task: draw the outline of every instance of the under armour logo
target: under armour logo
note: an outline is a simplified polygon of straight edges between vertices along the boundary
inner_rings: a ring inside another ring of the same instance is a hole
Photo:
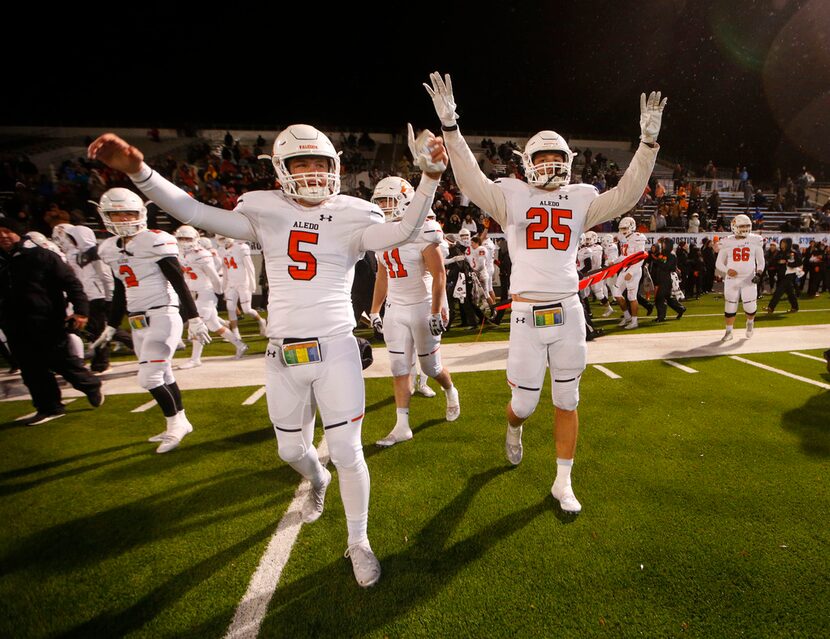
[[[332,215],[328,215],[328,216],[321,214],[320,216],[320,220],[323,221],[332,221]]]
[[[566,194],[558,194],[558,196],[559,200],[566,199],[566,200],[568,199],[568,195]]]
[[[276,350],[268,349],[266,351],[266,356],[272,357],[276,358],[277,354],[277,352]]]
[[[523,317],[517,317],[515,318],[517,323],[525,323],[526,319]]]

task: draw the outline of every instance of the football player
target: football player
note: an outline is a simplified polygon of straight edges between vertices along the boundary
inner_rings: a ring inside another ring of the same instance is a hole
[[[598,234],[594,231],[588,231],[585,233],[587,253],[590,260],[590,270],[597,270],[602,268],[604,253],[603,248],[600,244]],[[591,286],[591,290],[597,300],[606,308],[603,316],[610,315],[612,311],[606,290],[605,280]]]
[[[319,460],[313,443],[315,411],[319,408],[331,459],[337,469],[348,531],[347,553],[359,586],[368,587],[379,581],[381,569],[368,541],[369,474],[360,440],[365,401],[361,357],[353,330],[355,323],[349,292],[355,264],[366,250],[386,250],[417,238],[432,203],[441,173],[437,171],[424,174],[410,206],[397,224],[384,224],[384,215],[375,204],[340,194],[340,159],[333,145],[323,133],[308,125],[290,125],[275,138],[272,161],[282,190],[245,192],[233,212],[201,204],[145,165],[141,152],[113,134],[104,134],[91,144],[88,155],[130,175],[139,188],[167,212],[185,223],[227,236],[258,242],[262,247],[269,284],[269,345],[265,356],[268,409],[276,433],[279,456],[312,484],[301,514],[307,523],[322,515],[325,493],[332,476]],[[430,162],[446,166],[446,154],[441,137],[429,141]]]
[[[477,235],[471,238],[470,254],[471,264],[472,268],[479,280],[487,301],[491,306],[495,305],[495,296],[492,283],[492,277],[490,267],[490,250],[485,246],[481,236]]]
[[[752,234],[751,220],[747,215],[739,214],[734,217],[731,223],[732,234],[721,241],[716,263],[716,270],[725,275],[724,290],[726,329],[721,341],[733,340],[733,328],[740,299],[746,318],[745,336],[751,338],[754,331],[754,321],[757,308],[757,283],[766,268],[761,236]]]
[[[252,306],[252,294],[256,287],[255,267],[250,256],[250,247],[246,242],[236,241],[232,238],[219,236],[217,238],[220,256],[223,261],[224,273],[223,277],[225,300],[231,328],[239,338],[238,327],[237,304],[242,308],[243,313],[253,318],[258,322],[261,335],[266,336],[266,322]]]
[[[604,268],[608,268],[619,260],[619,248],[615,240],[613,235],[606,234],[601,237],[601,242],[603,258],[602,264]],[[620,297],[620,291],[616,284],[616,278],[606,278],[603,283],[608,299],[608,306],[602,317],[607,317],[613,314],[613,309],[611,306],[611,299],[616,299]]]
[[[198,313],[208,328],[233,345],[236,350],[234,358],[239,360],[249,348],[231,329],[224,326],[218,316],[216,291],[221,291],[222,283],[214,266],[213,255],[199,243],[199,232],[191,225],[181,225],[174,233],[180,249],[181,261],[186,281],[195,301]],[[192,351],[191,358],[179,366],[180,369],[188,369],[201,366],[201,356],[204,346],[200,339],[192,340]]]
[[[444,303],[446,277],[439,245],[443,237],[440,225],[435,221],[425,221],[421,233],[415,240],[396,248],[377,253],[379,265],[376,278],[370,318],[375,329],[383,334],[390,358],[397,417],[395,426],[386,437],[376,442],[377,446],[386,447],[412,439],[413,434],[409,424],[410,390],[410,370],[416,355],[423,373],[437,381],[444,390],[446,397],[446,421],[455,421],[460,413],[458,393],[452,382],[449,371],[442,366],[440,354],[440,336],[446,329],[448,313]],[[413,198],[414,190],[410,183],[399,177],[387,177],[377,183],[371,200],[384,212],[387,222],[398,223]],[[385,314],[382,319],[379,312],[385,301]]]
[[[148,440],[159,443],[156,453],[165,453],[174,449],[193,428],[184,411],[181,394],[172,372],[172,359],[182,332],[182,316],[188,321],[190,338],[209,343],[210,338],[207,327],[199,317],[194,301],[187,287],[178,257],[177,239],[165,232],[147,229],[147,209],[139,196],[126,188],[112,188],[103,194],[98,205],[98,211],[107,230],[114,235],[103,242],[99,249],[100,258],[110,267],[114,275],[113,303],[106,328],[93,344],[94,348],[105,347],[115,334],[126,310],[132,332],[134,347],[139,363],[138,381],[156,400],[166,419],[166,430]]]
[[[624,314],[619,326],[628,329],[634,329],[638,327],[638,314],[639,308],[637,296],[642,275],[643,263],[639,262],[620,272],[617,277],[616,286],[620,293],[617,300]],[[638,253],[645,250],[646,236],[636,231],[636,223],[633,217],[624,217],[619,221],[620,248],[621,258]]]
[[[592,185],[569,184],[574,155],[563,138],[552,131],[542,131],[529,139],[521,155],[527,182],[508,178],[491,181],[482,173],[475,158],[458,129],[455,98],[450,77],[432,73],[430,85],[425,84],[442,125],[455,179],[465,195],[500,224],[506,233],[512,264],[510,286],[512,313],[507,370],[512,397],[507,407],[506,455],[511,463],[518,464],[522,458],[522,424],[536,410],[547,366],[551,370],[557,461],[557,472],[551,491],[565,512],[578,513],[582,508],[572,489],[571,474],[578,430],[579,379],[586,365],[586,328],[578,292],[576,257],[580,232],[630,210],[641,196],[654,165],[658,149],[656,141],[666,100],[661,101],[659,92],[641,96],[641,143],[618,186],[600,195]]]

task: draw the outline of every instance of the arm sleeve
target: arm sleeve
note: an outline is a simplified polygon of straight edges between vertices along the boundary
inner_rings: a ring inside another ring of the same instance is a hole
[[[104,293],[105,301],[111,301],[113,293],[113,278],[109,272],[108,267],[99,259],[93,262],[93,263],[97,276],[101,283]]]
[[[407,207],[404,214],[399,222],[392,224],[374,224],[363,229],[360,244],[360,251],[370,250],[378,251],[400,245],[414,239],[421,231],[425,219],[430,210],[439,181],[430,178],[424,174],[411,203]]]
[[[761,272],[765,269],[766,264],[763,250],[760,247],[755,250],[755,269],[756,273]]]
[[[727,269],[727,250],[721,245],[721,250],[718,252],[715,266],[717,271],[719,271],[722,273],[726,273]]]
[[[585,224],[586,229],[619,216],[627,212],[636,205],[643,193],[653,170],[659,148],[656,144],[653,149],[642,142],[617,186],[597,196],[590,205],[587,214]]]
[[[208,206],[197,201],[153,170],[144,163],[138,173],[128,176],[143,193],[163,210],[182,222],[208,231],[243,240],[256,240],[255,233],[249,219],[239,211],[228,211],[220,208]]]
[[[126,311],[126,292],[122,281],[118,278],[114,278],[114,287],[111,306],[108,319],[108,325],[117,328],[119,327]]]
[[[244,259],[247,278],[250,290],[255,291],[257,287],[256,276],[256,272],[254,264],[252,259],[248,253]]]
[[[223,288],[222,281],[218,274],[214,265],[212,256],[205,259],[202,264],[203,270],[206,274],[216,294],[221,294]]]
[[[54,253],[48,250],[48,256],[54,266],[54,274],[58,282],[61,289],[65,292],[68,302],[72,302],[74,313],[81,316],[88,316],[89,312],[89,303],[81,282],[75,275],[71,268],[66,264]]]
[[[185,282],[181,265],[176,257],[169,256],[161,259],[157,263],[165,277],[171,284],[178,296],[180,301],[180,310],[185,321],[198,317],[198,313],[192,296]]]
[[[458,129],[451,131],[444,131],[443,135],[452,166],[454,176],[462,192],[481,209],[485,211],[503,227],[507,225],[507,202],[503,191],[483,174],[472,152]]]

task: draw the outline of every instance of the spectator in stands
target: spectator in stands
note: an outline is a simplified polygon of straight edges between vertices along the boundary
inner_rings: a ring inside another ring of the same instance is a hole
[[[700,229],[700,222],[698,213],[693,213],[689,219],[688,229],[687,229],[689,233],[698,233]]]
[[[738,179],[737,192],[744,192],[746,185],[749,180],[749,175],[746,167],[744,165],[738,174]]]
[[[460,208],[456,207],[449,216],[446,223],[444,228],[444,232],[448,234],[454,234],[458,233],[461,229],[462,224],[462,220],[459,214],[459,209]]]
[[[620,178],[617,166],[613,163],[610,163],[608,172],[605,175],[606,189],[610,189],[614,188],[618,185]]]
[[[713,190],[709,196],[707,202],[707,217],[713,220],[717,219],[719,215],[721,200],[718,190]]]
[[[683,167],[680,163],[676,163],[675,167],[674,167],[672,176],[674,187],[674,192],[677,193],[681,186],[683,181],[685,171]]]
[[[661,232],[666,229],[667,222],[663,210],[663,206],[658,206],[657,208],[651,216],[649,228],[650,232]]]
[[[469,230],[472,236],[478,232],[478,227],[471,213],[467,212],[464,219],[463,223],[461,225],[461,230]]]
[[[784,209],[783,204],[783,199],[780,193],[776,193],[773,199],[769,204],[768,211],[773,212],[783,212]]]
[[[684,291],[686,298],[690,298],[699,299],[703,288],[703,280],[705,269],[705,265],[703,261],[699,247],[693,243],[689,250],[689,254],[687,264],[687,271],[684,278],[684,282],[686,286]]]
[[[817,298],[820,294],[819,289],[823,286],[825,279],[827,250],[827,246],[820,242],[811,241],[809,246],[804,255],[804,270],[806,271],[808,280],[808,296]]]
[[[704,184],[704,189],[707,191],[711,190],[713,185],[714,180],[717,178],[717,170],[712,160],[710,160],[704,170],[704,176],[708,179]]]
[[[708,293],[712,292],[714,283],[716,256],[713,243],[711,238],[705,238],[702,244],[701,255],[705,267],[705,271],[703,285],[703,289],[704,293]]]
[[[229,149],[233,144],[234,140],[232,135],[230,131],[226,131],[226,133],[223,139],[224,145],[225,147]]]

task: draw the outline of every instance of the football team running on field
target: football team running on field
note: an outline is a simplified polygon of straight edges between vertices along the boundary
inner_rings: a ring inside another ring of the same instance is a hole
[[[433,73],[425,86],[440,121],[443,138],[424,131],[416,140],[410,129],[410,150],[423,175],[416,189],[399,177],[379,181],[370,203],[340,193],[340,158],[328,138],[310,125],[289,125],[275,140],[272,159],[280,189],[244,193],[233,212],[200,203],[147,166],[140,151],[112,133],[102,135],[89,146],[89,157],[127,174],[138,189],[183,224],[174,236],[146,228],[146,208],[139,197],[127,189],[111,189],[102,196],[98,209],[113,237],[103,243],[99,253],[116,277],[114,309],[97,347],[111,339],[127,310],[139,360],[139,381],[158,402],[168,420],[158,452],[172,450],[190,430],[170,363],[181,333],[180,305],[194,345],[190,366],[198,366],[202,346],[214,331],[244,353],[244,345],[234,332],[236,299],[246,314],[256,318],[269,341],[265,358],[267,403],[281,458],[312,484],[301,514],[306,523],[320,518],[331,474],[319,460],[313,442],[315,415],[318,411],[338,480],[347,523],[347,550],[357,582],[365,588],[378,582],[382,570],[368,540],[369,472],[363,454],[361,430],[365,404],[362,368],[349,292],[356,262],[367,251],[375,251],[379,264],[371,320],[387,341],[398,421],[379,446],[391,446],[413,438],[409,422],[410,372],[416,358],[423,373],[437,381],[445,392],[447,422],[460,417],[459,396],[440,356],[440,337],[446,328],[447,314],[441,228],[429,215],[439,179],[450,162],[460,190],[503,227],[513,265],[510,287],[512,310],[507,369],[511,397],[506,407],[505,453],[511,465],[522,462],[522,426],[537,408],[547,367],[551,371],[556,470],[551,492],[564,512],[578,514],[582,507],[572,488],[571,475],[579,428],[578,411],[580,378],[586,366],[586,327],[578,291],[577,260],[610,264],[645,247],[632,218],[621,220],[622,256],[615,256],[613,239],[586,232],[586,251],[579,251],[583,230],[625,214],[638,202],[652,171],[659,148],[656,142],[666,101],[657,92],[640,98],[640,145],[618,186],[601,194],[591,185],[569,184],[574,155],[563,138],[551,130],[530,137],[521,155],[527,182],[506,178],[490,181],[483,173],[459,130],[451,77]],[[744,224],[726,243],[728,337],[740,295],[748,318],[748,335],[756,307],[748,288],[749,267],[760,269],[754,241]],[[627,328],[637,325],[637,294],[642,264],[623,270],[614,284],[603,282],[593,288],[609,315],[611,296],[620,302]],[[267,326],[251,307],[252,274],[244,241],[260,243],[269,287]],[[227,276],[222,283],[208,251],[200,248],[197,228],[220,236]],[[216,293],[225,292],[235,310],[227,327],[216,313]],[[477,269],[484,277],[490,268],[482,248]]]

